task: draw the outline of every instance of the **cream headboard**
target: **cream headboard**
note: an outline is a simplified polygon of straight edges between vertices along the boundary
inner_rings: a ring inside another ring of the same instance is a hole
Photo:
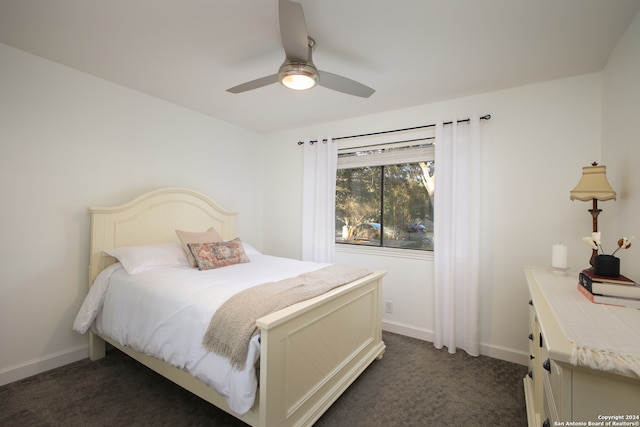
[[[177,242],[176,229],[195,232],[204,231],[213,226],[225,240],[236,238],[236,213],[224,209],[204,194],[189,189],[175,188],[164,188],[146,193],[123,205],[112,207],[95,207],[89,208],[91,215],[91,229],[89,277],[91,284],[100,271],[113,262],[113,258],[102,255],[103,250],[116,247],[173,242]]]

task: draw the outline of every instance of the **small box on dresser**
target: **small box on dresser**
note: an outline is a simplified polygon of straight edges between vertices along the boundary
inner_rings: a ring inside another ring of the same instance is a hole
[[[640,425],[640,377],[634,372],[607,371],[571,363],[571,358],[575,343],[566,338],[563,331],[563,320],[556,316],[545,294],[544,287],[553,286],[553,293],[564,292],[574,299],[572,292],[577,293],[580,298],[575,300],[583,314],[594,316],[593,322],[601,321],[603,316],[607,316],[607,311],[598,309],[591,313],[588,304],[593,304],[577,292],[578,273],[559,277],[550,270],[525,267],[525,274],[530,294],[529,307],[529,342],[530,356],[528,373],[524,379],[525,395],[529,427],[538,426],[583,425],[570,423],[580,422],[586,425],[607,425],[605,421],[612,421],[611,417],[622,417],[615,421],[631,422],[627,425]],[[640,309],[633,312],[625,313],[633,319],[637,317],[640,330]],[[615,307],[621,310],[634,310],[629,308]],[[569,311],[577,307],[565,307]],[[628,338],[635,339],[636,335]]]

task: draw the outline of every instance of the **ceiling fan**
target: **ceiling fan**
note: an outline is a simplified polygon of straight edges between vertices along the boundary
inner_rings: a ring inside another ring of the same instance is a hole
[[[358,82],[342,76],[317,69],[312,60],[312,53],[315,47],[315,41],[308,35],[302,5],[289,0],[279,0],[279,17],[281,38],[286,57],[277,74],[271,75],[247,82],[226,90],[232,93],[239,93],[255,89],[278,82],[291,89],[298,90],[306,90],[318,85],[347,94],[367,98],[373,94],[375,90]]]

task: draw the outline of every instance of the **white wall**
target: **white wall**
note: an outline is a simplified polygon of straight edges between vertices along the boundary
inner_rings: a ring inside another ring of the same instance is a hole
[[[604,203],[601,224],[623,235],[640,235],[638,225],[640,169],[631,163],[640,156],[640,122],[635,116],[640,110],[640,19],[638,15],[602,73],[597,73],[325,124],[264,137],[0,44],[0,236],[0,384],[87,356],[86,339],[70,330],[72,321],[86,291],[88,236],[88,206],[120,204],[144,191],[165,186],[191,187],[210,195],[224,207],[239,211],[239,237],[274,255],[300,257],[302,151],[298,139],[345,135],[431,123],[441,118],[466,117],[470,112],[489,113],[494,117],[484,124],[483,218],[481,328],[482,352],[497,357],[526,364],[527,294],[522,265],[549,265],[553,243],[564,242],[569,248],[569,266],[582,269],[590,253],[579,239],[591,230],[587,203],[569,201],[568,193],[578,181],[581,168],[596,160],[607,165],[610,182],[618,192],[618,201]],[[383,299],[394,301],[394,314],[384,314],[385,328],[429,340],[432,335],[432,260],[412,259],[339,252],[337,260],[388,270]],[[624,272],[640,278],[640,243],[622,255]]]
[[[638,164],[640,156],[640,14],[638,12],[608,62],[603,74],[603,162],[607,167],[607,176],[612,186],[617,193],[617,201],[602,203],[603,212],[601,216],[604,227],[600,227],[608,251],[616,246],[615,242],[619,237],[635,235],[636,240],[629,249],[618,253],[621,260],[621,272],[637,281],[640,281],[640,168]]]
[[[262,192],[262,151],[264,137],[242,129],[0,44],[0,213],[0,384],[87,356],[87,338],[71,331],[72,322],[87,290],[89,223],[88,207],[124,203],[143,192],[164,186],[189,187],[210,195],[224,207],[239,212],[238,233],[242,239],[261,247]]]
[[[300,255],[301,169],[301,150],[296,141],[321,135],[340,136],[433,123],[440,119],[463,118],[472,112],[492,114],[492,119],[483,123],[483,165],[482,224],[483,228],[482,259],[481,334],[482,353],[526,364],[527,350],[527,291],[523,271],[524,264],[549,266],[552,245],[560,241],[568,246],[570,267],[583,268],[591,255],[580,239],[591,230],[587,204],[569,201],[569,192],[580,179],[581,167],[600,160],[601,73],[596,73],[543,83],[326,124],[318,127],[296,129],[270,136],[266,157],[264,249],[273,254],[296,257]],[[400,259],[386,256],[374,257],[338,252],[338,262],[354,262],[390,271],[384,283],[385,300],[394,301],[394,314],[382,314],[387,329],[430,340],[433,332],[432,306],[433,284],[432,261]]]

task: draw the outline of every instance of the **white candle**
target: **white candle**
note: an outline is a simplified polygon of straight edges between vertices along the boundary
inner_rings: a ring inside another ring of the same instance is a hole
[[[567,246],[560,244],[555,244],[552,248],[552,268],[565,269],[567,268]]]

